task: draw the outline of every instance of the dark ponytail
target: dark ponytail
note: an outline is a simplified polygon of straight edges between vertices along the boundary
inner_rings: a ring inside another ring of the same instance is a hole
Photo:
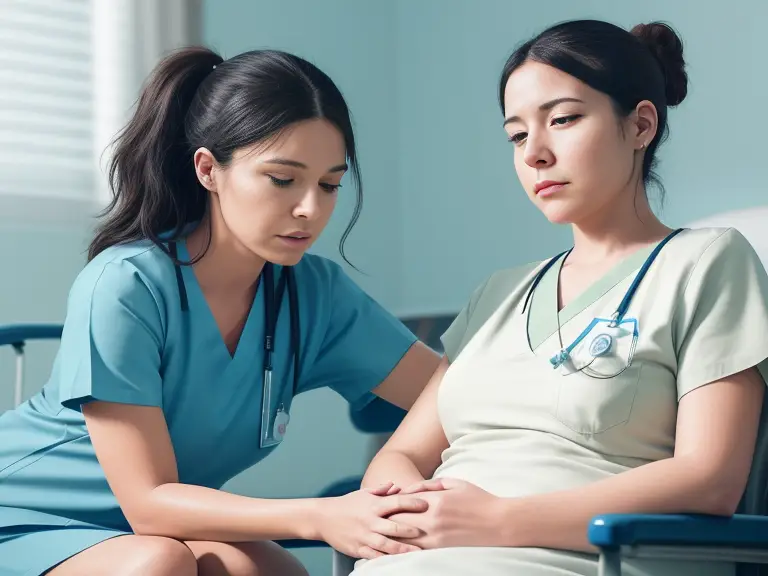
[[[221,57],[204,48],[190,48],[176,52],[160,63],[150,76],[142,91],[133,117],[117,136],[115,149],[109,165],[108,176],[113,197],[105,212],[106,218],[99,227],[89,249],[89,260],[109,246],[144,238],[159,244],[159,233],[176,228],[183,223],[201,219],[207,207],[207,193],[198,183],[184,133],[186,115],[201,83],[222,61]]]
[[[206,147],[220,165],[226,166],[237,149],[260,142],[299,121],[323,117],[337,127],[344,137],[347,155],[358,195],[352,219],[339,242],[342,255],[344,242],[361,211],[362,189],[353,131],[349,111],[342,95],[330,78],[306,60],[281,51],[265,50],[246,52],[226,61],[208,48],[192,47],[175,51],[158,64],[144,86],[133,117],[118,135],[108,174],[113,197],[89,247],[88,260],[114,245],[148,238],[166,252],[162,240],[179,239],[187,225],[202,221],[208,208],[209,192],[198,182],[193,163],[194,150]]]

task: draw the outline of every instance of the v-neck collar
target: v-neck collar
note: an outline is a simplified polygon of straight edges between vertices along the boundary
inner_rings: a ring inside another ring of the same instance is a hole
[[[223,356],[232,365],[239,363],[242,357],[254,352],[255,335],[256,327],[258,323],[257,318],[264,306],[264,291],[260,282],[234,352],[230,353],[224,338],[202,290],[198,282],[192,266],[187,265],[181,267],[184,284],[187,291],[189,311],[198,318],[204,330],[212,330],[216,337],[216,349],[210,352]],[[186,261],[190,259],[185,239],[180,239],[177,243],[179,251],[179,260]]]
[[[558,312],[558,288],[560,272],[566,255],[562,255],[549,269],[541,280],[531,299],[527,325],[531,349],[535,350],[558,330],[558,326],[562,326],[606,294],[630,274],[639,269],[658,243],[655,243],[637,250],[620,261],[601,277],[596,280]]]

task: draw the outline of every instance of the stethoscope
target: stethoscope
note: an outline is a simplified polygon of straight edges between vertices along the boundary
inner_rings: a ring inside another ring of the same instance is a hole
[[[275,334],[283,297],[286,287],[288,292],[290,328],[290,351],[294,369],[293,374],[292,395],[296,396],[299,384],[300,354],[300,335],[298,293],[293,267],[283,266],[276,287],[274,279],[274,265],[268,262],[264,265],[260,279],[264,289],[264,311],[265,325],[264,348],[264,366],[262,408],[262,430],[260,444],[262,448],[277,445],[283,440],[290,417],[282,402],[278,406],[273,421],[271,412],[272,394],[273,357],[275,349]],[[189,308],[188,298],[179,262],[176,242],[169,242],[169,251],[174,263],[182,312],[187,312]]]
[[[624,295],[617,308],[608,320],[608,326],[613,328],[617,327],[623,322],[633,297],[651,265],[667,243],[685,228],[678,228],[665,237],[654,249],[646,259],[632,283]],[[573,351],[602,319],[595,318],[577,337],[569,346],[562,348],[548,360],[555,370],[570,360]],[[614,339],[610,334],[601,333],[595,336],[588,349],[591,356],[595,358],[606,355],[613,349]],[[530,300],[537,286],[549,269],[562,257],[566,258],[574,248],[572,248],[557,255],[549,260],[536,275],[527,293],[522,311],[524,315]]]

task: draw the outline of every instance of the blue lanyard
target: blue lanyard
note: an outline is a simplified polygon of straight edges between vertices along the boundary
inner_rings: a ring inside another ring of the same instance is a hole
[[[292,391],[294,396],[298,392],[300,360],[300,332],[297,288],[293,267],[283,267],[278,282],[276,297],[275,292],[273,263],[266,263],[259,280],[264,282],[264,310],[265,328],[264,349],[265,353],[264,362],[265,381],[271,378],[273,367],[272,361],[275,349],[275,334],[283,297],[286,286],[288,291],[290,327],[290,348],[294,366],[293,383]],[[187,294],[178,260],[176,242],[169,242],[169,252],[174,262],[182,312],[188,311],[189,307]]]
[[[634,295],[648,270],[662,249],[671,239],[684,230],[684,228],[678,228],[665,237],[655,248],[647,258],[627,291],[612,317],[613,323],[619,323],[625,316]],[[567,256],[574,249],[572,248],[550,259],[535,277],[526,297],[523,308],[524,313],[536,287],[549,269],[563,255]]]
[[[294,397],[298,391],[299,371],[299,359],[300,338],[298,310],[298,302],[294,271],[291,267],[283,267],[278,281],[277,292],[277,300],[275,298],[274,272],[272,263],[265,263],[262,275],[264,283],[265,295],[264,301],[265,333],[264,347],[265,353],[265,376],[273,370],[272,361],[275,345],[275,334],[284,292],[287,284],[289,300],[290,340],[291,353],[294,365],[293,392]]]

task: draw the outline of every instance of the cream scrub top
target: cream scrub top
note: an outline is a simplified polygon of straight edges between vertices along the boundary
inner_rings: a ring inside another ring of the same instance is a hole
[[[623,260],[558,313],[557,286],[562,257],[544,274],[525,312],[522,308],[532,282],[544,262],[494,273],[475,293],[442,338],[451,365],[441,385],[438,400],[439,417],[450,444],[434,476],[464,479],[500,497],[519,497],[574,488],[674,455],[677,402],[694,389],[757,365],[765,381],[768,373],[768,275],[751,245],[737,230],[708,228],[682,231],[664,246],[637,289],[625,317],[637,319],[638,335],[631,365],[613,378],[594,378],[579,372],[564,374],[553,368],[550,359],[577,337],[595,317],[610,319],[653,247],[644,248]],[[584,576],[597,574],[597,555],[544,549],[479,547],[428,550],[358,562],[354,576],[482,575],[489,576]],[[733,563],[627,560],[624,573],[631,576],[733,576]],[[609,358],[596,358],[592,365],[597,373],[612,371]],[[626,360],[631,349],[626,338],[615,350]]]

